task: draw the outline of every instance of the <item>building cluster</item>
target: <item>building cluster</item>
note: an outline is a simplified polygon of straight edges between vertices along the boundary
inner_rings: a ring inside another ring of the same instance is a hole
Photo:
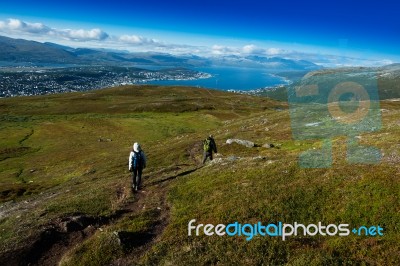
[[[209,74],[186,69],[166,69],[157,71],[123,67],[103,67],[81,67],[61,68],[39,69],[18,69],[3,71],[0,67],[0,97],[28,96],[78,91],[85,91],[122,85],[144,83],[159,80],[187,80],[204,78],[208,78]]]

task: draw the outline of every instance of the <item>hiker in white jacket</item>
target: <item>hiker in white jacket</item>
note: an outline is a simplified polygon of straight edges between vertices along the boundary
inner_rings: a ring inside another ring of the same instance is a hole
[[[129,161],[128,168],[129,166],[129,171],[132,172],[132,187],[134,191],[138,191],[141,187],[141,183],[142,171],[146,166],[146,159],[145,154],[141,149],[139,143],[135,142],[133,146],[133,150],[130,153],[129,157]]]

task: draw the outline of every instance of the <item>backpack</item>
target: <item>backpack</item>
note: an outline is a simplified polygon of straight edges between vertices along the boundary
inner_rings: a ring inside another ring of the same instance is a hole
[[[141,151],[137,152],[133,151],[134,153],[132,160],[132,168],[135,169],[139,168],[143,168],[143,156]]]
[[[208,152],[211,151],[211,139],[208,138],[204,140],[203,147],[204,151]]]

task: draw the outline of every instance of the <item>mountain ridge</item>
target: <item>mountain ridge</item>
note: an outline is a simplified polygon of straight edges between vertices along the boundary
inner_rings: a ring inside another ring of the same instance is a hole
[[[287,59],[279,57],[269,57],[257,55],[231,56],[227,56],[223,55],[206,57],[190,54],[175,55],[167,53],[149,52],[140,52],[130,53],[124,50],[96,49],[81,47],[83,48],[75,48],[48,42],[43,43],[21,39],[15,39],[3,36],[0,36],[0,47],[3,51],[0,55],[0,60],[3,66],[19,64],[35,65],[46,64],[89,64],[128,65],[132,66],[139,65],[178,67],[195,67],[222,66],[259,67],[271,70],[309,70],[320,69],[321,67],[309,61],[303,60]]]

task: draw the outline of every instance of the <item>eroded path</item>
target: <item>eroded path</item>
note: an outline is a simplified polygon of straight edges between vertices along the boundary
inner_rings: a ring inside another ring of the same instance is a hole
[[[169,222],[170,214],[170,207],[167,201],[167,194],[170,184],[178,177],[190,174],[199,168],[192,165],[182,165],[166,168],[161,171],[150,174],[144,178],[143,190],[135,193],[126,187],[117,187],[115,193],[120,203],[119,207],[111,216],[99,217],[87,216],[83,214],[53,220],[48,223],[34,239],[29,239],[26,246],[7,253],[0,254],[0,262],[7,262],[7,265],[57,265],[65,254],[87,239],[93,236],[98,230],[107,231],[123,219],[150,209],[155,215],[149,230],[142,232],[116,231],[112,232],[121,246],[130,251],[127,255],[117,259],[111,265],[124,265],[128,263],[136,262],[158,241]],[[4,205],[0,211],[3,218],[15,212],[25,212],[44,200],[49,200],[63,191],[51,191],[28,202],[21,202],[16,204]]]

